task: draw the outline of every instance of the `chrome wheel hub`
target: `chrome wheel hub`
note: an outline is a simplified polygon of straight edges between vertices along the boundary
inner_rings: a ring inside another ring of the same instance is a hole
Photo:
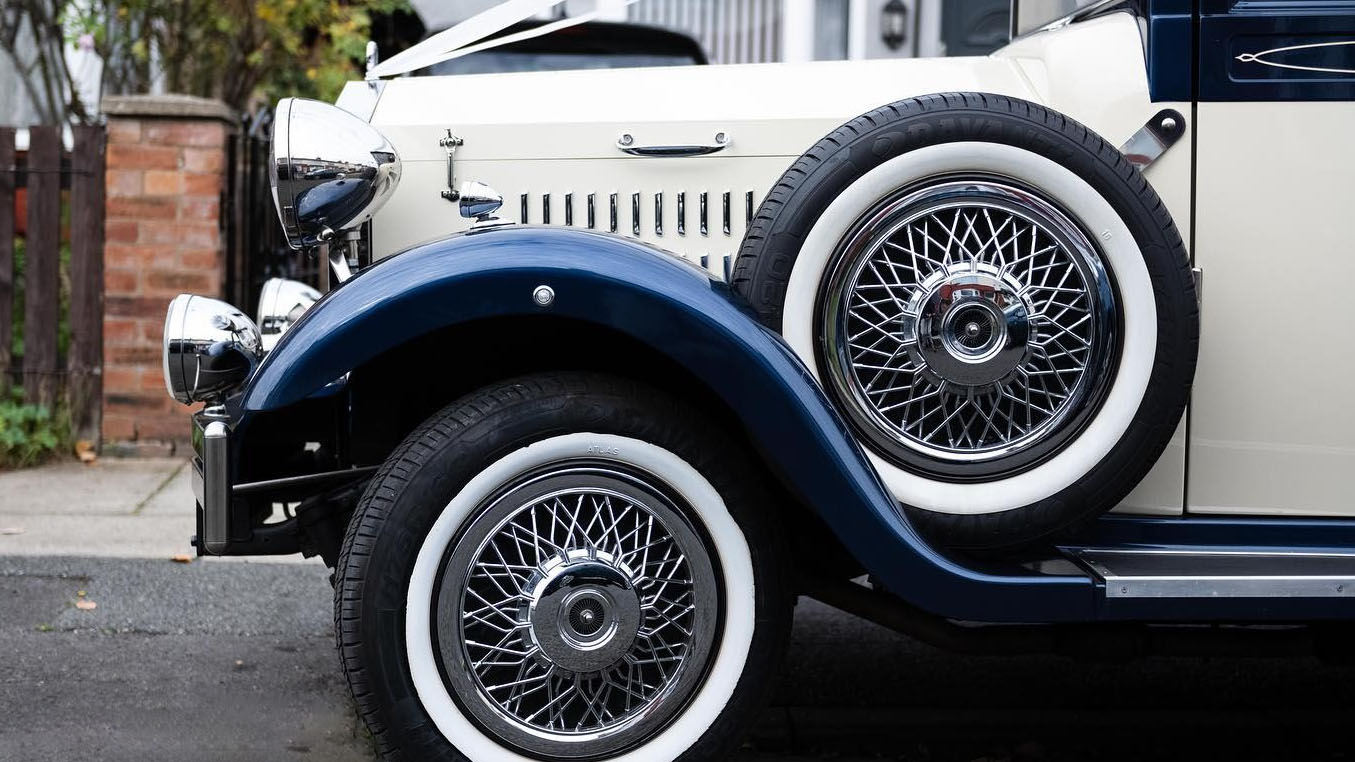
[[[922,188],[904,191],[870,212],[840,246],[822,290],[816,319],[827,388],[866,442],[884,457],[912,470],[964,478],[1004,475],[1036,463],[1065,445],[1094,412],[1106,389],[1117,350],[1115,292],[1096,245],[1066,213],[1039,195],[1004,178],[941,178]]]
[[[1009,379],[1026,358],[1029,349],[1030,309],[1014,284],[1004,281],[999,273],[971,271],[952,275],[938,273],[932,278],[935,282],[918,289],[916,311],[907,311],[901,319],[903,333],[909,331],[909,324],[916,324],[916,341],[908,345],[917,366],[933,385],[954,392],[965,392],[972,388],[984,387]]]
[[[657,484],[616,467],[566,464],[511,485],[473,520],[444,563],[433,619],[444,675],[454,698],[495,736],[526,753],[549,757],[591,757],[616,752],[661,729],[704,679],[720,617],[718,581],[705,544],[686,520],[687,510]]]
[[[634,581],[638,575],[609,553],[583,550],[550,563],[553,568],[541,575],[540,581],[529,587],[524,645],[535,648],[544,662],[575,673],[598,672],[620,661],[633,647],[643,621],[642,604]]]

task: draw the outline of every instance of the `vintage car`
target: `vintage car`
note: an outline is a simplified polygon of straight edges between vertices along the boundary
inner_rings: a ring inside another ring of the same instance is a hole
[[[334,568],[337,637],[352,695],[389,759],[712,759],[731,749],[778,669],[796,595],[809,595],[943,647],[1000,652],[1071,651],[1086,657],[1307,648],[1346,653],[1355,604],[1355,407],[1341,390],[1355,368],[1342,287],[1355,277],[1345,219],[1355,207],[1355,3],[1098,2],[979,58],[399,78],[517,20],[494,10],[374,67],[334,105],[284,99],[275,124],[274,199],[291,244],[330,260],[336,284],[325,293],[273,283],[258,322],[210,297],[182,295],[170,305],[165,332],[165,381],[176,400],[207,405],[193,416],[200,552],[219,555],[318,554]]]

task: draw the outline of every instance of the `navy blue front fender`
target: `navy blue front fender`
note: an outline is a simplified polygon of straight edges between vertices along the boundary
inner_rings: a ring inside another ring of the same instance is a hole
[[[635,242],[585,231],[521,227],[459,236],[418,247],[379,263],[325,297],[282,340],[256,374],[241,401],[245,411],[273,410],[295,403],[359,365],[424,334],[475,319],[548,314],[599,324],[630,336],[680,364],[723,399],[786,485],[817,511],[859,561],[886,587],[923,609],[958,619],[1017,622],[1095,619],[1095,588],[1087,577],[983,572],[963,566],[935,551],[914,531],[809,373],[780,338],[748,317],[725,287],[683,262]],[[544,284],[554,290],[554,301],[544,308],[533,300],[533,291]]]

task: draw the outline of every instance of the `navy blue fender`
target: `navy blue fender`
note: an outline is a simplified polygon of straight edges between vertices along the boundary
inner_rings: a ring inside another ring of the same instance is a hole
[[[974,570],[939,553],[914,531],[803,364],[780,338],[750,318],[724,286],[688,264],[634,241],[580,230],[515,227],[461,235],[417,247],[374,265],[323,298],[283,339],[259,369],[240,401],[246,413],[283,408],[304,398],[359,365],[418,336],[465,321],[545,313],[600,324],[639,340],[680,364],[722,398],[760,448],[762,457],[792,491],[818,512],[855,557],[887,588],[926,611],[956,619],[1015,622],[1079,621],[1096,618],[1096,589],[1088,577]],[[533,301],[533,291],[543,284],[555,290],[554,302],[544,307]]]

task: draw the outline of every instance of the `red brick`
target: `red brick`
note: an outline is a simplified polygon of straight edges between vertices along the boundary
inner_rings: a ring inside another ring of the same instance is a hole
[[[108,120],[107,127],[107,138],[109,143],[139,143],[141,139],[141,121],[114,117]]]
[[[177,247],[172,245],[124,244],[110,242],[105,245],[105,264],[110,267],[141,267],[150,263],[174,261]]]
[[[215,198],[186,198],[179,207],[179,219],[185,220],[200,221],[216,224],[219,219],[219,200]]]
[[[184,168],[189,171],[218,173],[222,171],[225,159],[224,152],[221,148],[187,148],[183,149]]]
[[[177,202],[173,197],[124,196],[123,197],[109,198],[106,203],[106,212],[108,217],[123,217],[143,219],[173,219],[177,212]]]
[[[145,194],[153,196],[177,196],[185,193],[185,175],[179,171],[149,170],[145,172],[144,183]]]
[[[107,363],[111,365],[142,366],[161,363],[161,347],[154,345],[136,345],[132,346],[111,347],[105,354]],[[167,304],[166,300],[157,300],[162,316]]]
[[[105,407],[117,411],[125,411],[133,413],[149,410],[159,410],[163,408],[164,395],[140,389],[139,386],[115,391],[105,391]]]
[[[180,271],[155,270],[146,274],[145,283],[148,293],[163,293],[171,296],[186,292],[191,293],[204,293],[212,288],[214,279],[204,273]]]
[[[132,417],[124,414],[111,414],[106,403],[102,420],[102,438],[106,441],[124,441],[136,439],[136,426]]]
[[[107,295],[105,299],[105,311],[106,315],[117,317],[140,318],[164,320],[170,299],[162,297],[154,297],[115,295]],[[123,362],[135,362],[136,360],[115,359],[115,355],[109,355],[110,361]],[[158,356],[155,361],[159,361]]]
[[[115,169],[148,169],[171,170],[180,168],[181,156],[180,149],[174,147],[115,143],[107,147],[107,167]]]
[[[118,169],[107,169],[105,176],[105,186],[108,199],[127,196],[140,196],[143,191],[143,174],[141,170]]]
[[[162,344],[164,325],[163,321],[143,320],[140,326],[140,336],[141,340],[158,346]],[[156,373],[161,373],[162,369],[158,367],[154,369]]]
[[[218,225],[188,222],[148,221],[140,223],[142,242],[154,244],[174,244],[195,248],[209,248],[217,246],[219,242]]]
[[[105,292],[111,294],[129,294],[138,292],[139,285],[138,272],[132,269],[106,268],[105,273]]]
[[[163,370],[159,368],[147,368],[141,370],[139,382],[139,388],[144,391],[152,391],[162,395],[168,396],[166,390]]]
[[[172,407],[161,413],[145,416],[139,419],[137,428],[138,438],[144,440],[165,440],[185,442],[189,440],[192,431],[190,416],[191,409],[171,402]],[[162,395],[168,402],[170,398],[162,391]]]
[[[151,121],[144,124],[142,130],[142,139],[146,144],[181,146],[223,146],[225,141],[225,124],[213,121]]]
[[[105,241],[112,243],[137,243],[139,234],[139,224],[134,220],[106,220],[105,225]]]
[[[215,272],[220,265],[221,259],[221,252],[216,249],[195,249],[191,250],[184,250],[179,253],[179,263],[185,268]]]
[[[134,368],[105,368],[102,377],[103,388],[105,393],[119,393],[139,388],[141,371]]]
[[[221,175],[212,173],[184,173],[183,178],[183,193],[188,196],[203,196],[218,197],[221,190]]]
[[[140,323],[136,319],[118,318],[105,318],[103,325],[104,340],[105,346],[132,343],[138,339],[138,330]]]

